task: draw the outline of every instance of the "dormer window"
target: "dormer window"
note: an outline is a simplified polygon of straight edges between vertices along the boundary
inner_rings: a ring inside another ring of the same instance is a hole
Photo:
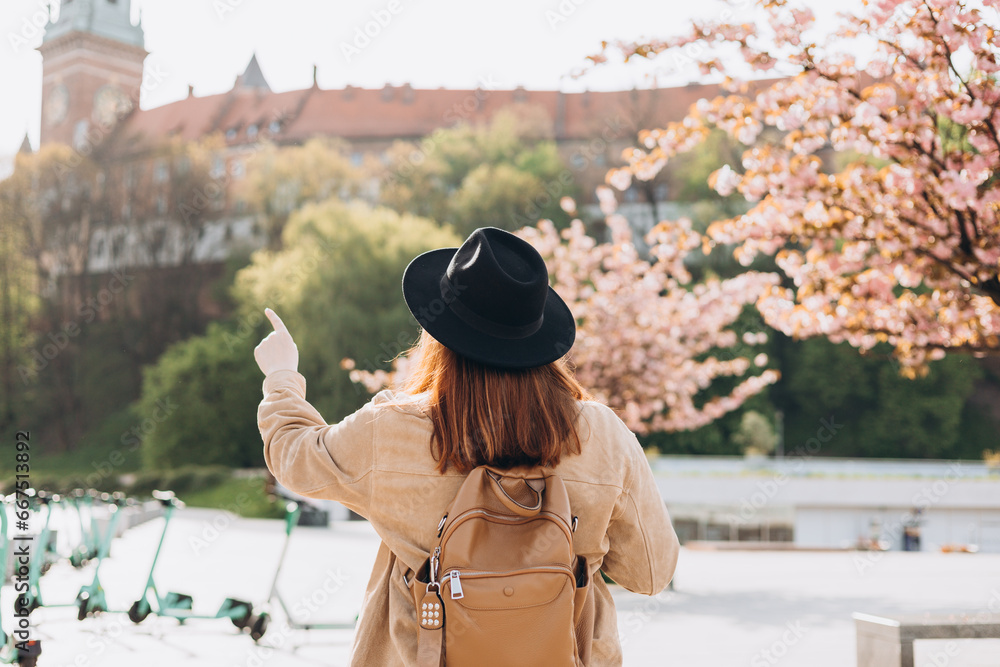
[[[246,133],[249,140],[255,140],[258,134],[258,124],[252,124],[247,127]]]
[[[229,128],[226,132],[225,136],[227,141],[232,141],[236,139],[237,133],[237,128]]]
[[[281,128],[281,123],[277,120],[272,120],[269,125],[269,132],[272,134],[276,134],[280,132]]]

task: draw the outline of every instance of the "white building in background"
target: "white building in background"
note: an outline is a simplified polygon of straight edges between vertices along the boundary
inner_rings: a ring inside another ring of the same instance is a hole
[[[969,547],[985,552],[1000,553],[1000,470],[975,462],[822,459],[805,457],[778,459],[746,459],[734,457],[661,457],[651,462],[658,485],[681,540],[726,540],[791,542],[799,548],[852,548],[869,539],[895,550],[903,549],[906,530],[919,534],[919,549],[925,551]]]

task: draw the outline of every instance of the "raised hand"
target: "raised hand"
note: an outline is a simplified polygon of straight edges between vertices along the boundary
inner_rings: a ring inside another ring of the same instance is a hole
[[[265,313],[275,329],[260,342],[254,351],[255,360],[265,376],[280,370],[290,370],[297,371],[298,359],[298,351],[295,343],[283,322],[273,310],[266,308]]]

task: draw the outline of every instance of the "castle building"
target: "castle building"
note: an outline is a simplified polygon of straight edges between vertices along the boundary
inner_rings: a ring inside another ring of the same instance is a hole
[[[497,89],[486,80],[476,89],[416,89],[408,85],[365,88],[320,89],[314,66],[313,86],[300,90],[273,92],[255,55],[228,92],[196,97],[191,86],[187,97],[155,108],[141,109],[144,85],[155,82],[156,72],[145,72],[144,28],[130,21],[130,0],[63,0],[57,17],[48,23],[40,50],[43,60],[41,144],[63,143],[86,155],[99,145],[109,146],[121,168],[108,177],[122,182],[126,191],[152,191],[170,178],[174,165],[156,163],[155,148],[170,140],[195,141],[217,134],[224,146],[214,157],[213,174],[226,184],[198,233],[192,257],[197,263],[223,262],[232,244],[261,244],[261,237],[231,185],[244,177],[246,148],[267,140],[279,145],[298,145],[313,137],[339,137],[349,148],[351,163],[361,164],[370,157],[381,157],[396,140],[421,141],[439,129],[462,123],[486,123],[500,108],[521,106],[539,108],[550,121],[559,150],[585,195],[583,204],[596,207],[595,188],[603,183],[608,168],[620,162],[621,151],[635,144],[637,130],[683,117],[693,102],[720,92],[718,86],[693,86],[665,89],[570,93],[519,89]],[[135,226],[162,227],[157,239],[177,237],[175,204],[165,200],[145,219],[123,226],[121,222],[135,217],[127,200],[112,220],[95,220],[90,235],[89,272],[102,273],[120,265],[178,264],[181,242],[162,243],[153,251],[142,247]],[[653,210],[644,202],[667,199],[665,189],[625,192],[623,212],[639,229],[653,224]]]

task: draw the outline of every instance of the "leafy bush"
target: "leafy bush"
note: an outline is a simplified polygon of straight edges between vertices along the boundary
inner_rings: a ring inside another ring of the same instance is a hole
[[[259,433],[256,426],[256,407],[260,400],[261,375],[253,360],[252,350],[257,341],[248,335],[236,335],[232,326],[213,323],[204,336],[194,337],[170,347],[157,363],[146,370],[142,395],[136,410],[141,420],[137,437],[142,440],[142,458],[146,468],[157,469],[175,468],[187,465],[221,465],[233,467],[263,466],[263,458]]]

